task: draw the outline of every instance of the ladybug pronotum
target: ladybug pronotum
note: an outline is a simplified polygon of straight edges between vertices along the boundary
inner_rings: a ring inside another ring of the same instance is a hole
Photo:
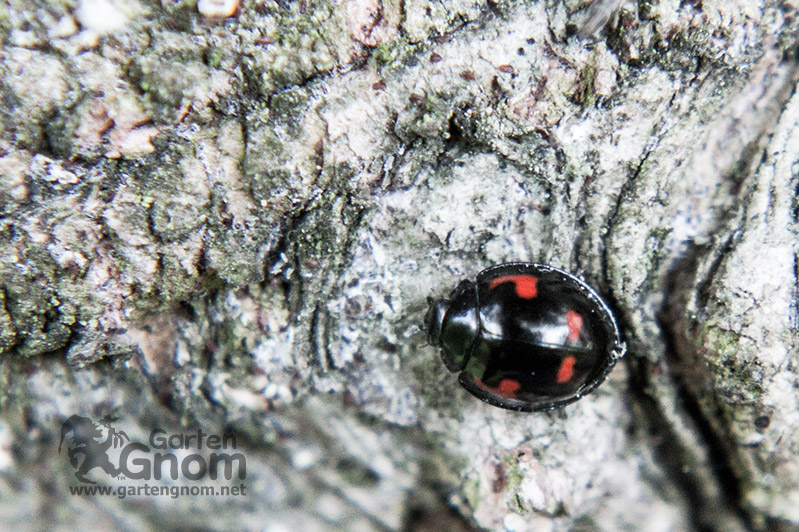
[[[625,352],[616,321],[607,305],[595,291],[581,280],[566,272],[550,266],[532,263],[507,263],[488,268],[477,275],[476,282],[465,280],[460,282],[448,298],[432,302],[426,318],[426,327],[431,344],[441,347],[441,356],[448,369],[459,373],[459,381],[471,394],[492,405],[518,411],[545,410],[566,405],[579,399],[598,386]]]

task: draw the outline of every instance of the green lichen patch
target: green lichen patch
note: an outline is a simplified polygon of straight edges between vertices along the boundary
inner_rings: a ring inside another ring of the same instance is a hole
[[[506,469],[505,470],[507,478],[506,491],[511,492],[516,491],[524,478],[524,472],[520,469],[519,460],[515,453],[512,453],[505,456],[503,460]]]
[[[305,1],[301,10],[296,3],[289,4],[288,9],[268,9],[263,18],[246,23],[252,30],[251,39],[244,49],[242,64],[250,87],[264,96],[270,95],[279,89],[301,84],[319,74],[331,71],[338,64],[348,61],[354,50],[344,20],[343,5],[325,0]]]
[[[701,355],[709,367],[717,394],[730,404],[749,403],[757,402],[763,393],[764,380],[763,369],[757,360],[752,360],[745,354],[747,347],[743,345],[740,333],[726,329],[712,323],[708,323],[702,327],[700,334]]]
[[[0,352],[4,352],[12,349],[25,356],[35,356],[49,353],[64,346],[72,333],[72,329],[76,322],[78,311],[71,302],[61,301],[55,290],[55,268],[49,268],[46,259],[38,263],[46,268],[38,268],[32,264],[28,266],[26,275],[8,276],[8,271],[1,272],[5,303],[5,314],[9,318],[3,325],[4,344]]]
[[[582,107],[587,107],[592,105],[597,101],[597,96],[594,88],[596,73],[596,69],[595,65],[589,63],[583,67],[579,74],[579,80],[575,90],[571,96],[572,101]]]
[[[415,60],[415,55],[425,48],[424,44],[411,42],[406,36],[401,36],[397,38],[387,42],[379,44],[373,51],[373,57],[377,65],[381,70],[383,75],[388,75],[392,70],[396,70]]]
[[[134,58],[127,68],[127,74],[131,82],[143,95],[142,103],[149,116],[158,122],[175,122],[190,104],[200,107],[221,92],[227,92],[231,87],[231,81],[226,73],[207,63],[209,55],[204,52],[211,50],[210,55],[218,65],[225,58],[223,53],[212,54],[220,48],[199,48],[195,45],[192,49],[169,48],[165,44],[161,53],[148,53]]]

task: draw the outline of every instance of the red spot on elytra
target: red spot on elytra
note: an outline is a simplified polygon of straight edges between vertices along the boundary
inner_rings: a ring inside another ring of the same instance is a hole
[[[515,393],[521,386],[519,382],[513,379],[506,378],[501,381],[497,387],[497,392],[501,395],[508,397],[515,397]]]
[[[575,342],[579,339],[583,324],[583,317],[575,311],[571,310],[566,313],[567,326],[569,331],[568,338],[568,342]]]
[[[477,385],[484,390],[489,391],[508,398],[515,398],[515,393],[521,388],[521,384],[514,379],[506,378],[502,379],[496,387],[489,386],[484,383],[479,378],[475,377],[474,380]]]
[[[538,278],[530,275],[509,275],[497,277],[489,285],[489,290],[507,282],[511,282],[514,283],[517,296],[523,299],[531,299],[537,297],[537,286]]]
[[[575,356],[569,355],[563,359],[558,370],[556,378],[557,383],[564,383],[569,381],[573,377],[574,371],[574,366],[576,362]]]

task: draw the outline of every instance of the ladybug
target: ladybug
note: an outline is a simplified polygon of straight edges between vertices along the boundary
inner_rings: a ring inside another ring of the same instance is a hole
[[[560,407],[576,401],[598,386],[625,352],[616,321],[608,306],[594,290],[580,279],[562,270],[547,265],[517,262],[498,265],[481,271],[474,282],[467,280],[461,281],[447,299],[432,300],[426,319],[426,327],[430,343],[440,348],[443,361],[450,371],[459,372],[459,382],[472,394],[491,405],[518,411],[535,411]]]

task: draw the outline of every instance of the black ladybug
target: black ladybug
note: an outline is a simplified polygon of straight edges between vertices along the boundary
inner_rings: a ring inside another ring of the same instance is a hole
[[[575,276],[554,267],[532,263],[508,263],[489,268],[479,273],[475,282],[462,280],[447,299],[432,302],[425,322],[431,344],[442,347],[441,356],[449,371],[460,372],[459,381],[473,395],[492,405],[518,411],[543,410],[563,406],[577,400],[598,386],[625,351],[615,319],[607,305],[593,289]]]

